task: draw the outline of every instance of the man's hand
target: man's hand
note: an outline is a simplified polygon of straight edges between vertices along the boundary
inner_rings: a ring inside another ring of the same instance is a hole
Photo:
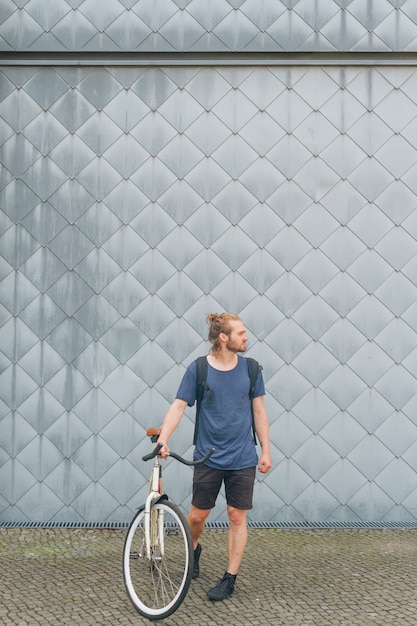
[[[168,446],[159,441],[158,440],[157,445],[162,443],[162,447],[160,451],[159,450],[159,454],[165,461],[170,452],[170,450]]]
[[[258,467],[258,471],[261,473],[266,474],[271,469],[272,465],[271,459],[269,454],[262,454],[262,455],[259,461]]]

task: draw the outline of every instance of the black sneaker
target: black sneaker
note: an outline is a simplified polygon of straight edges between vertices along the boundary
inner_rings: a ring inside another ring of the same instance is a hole
[[[224,600],[228,598],[233,594],[236,576],[234,576],[226,572],[221,580],[212,588],[208,592],[208,597],[212,600],[217,601]]]
[[[199,577],[200,572],[199,561],[202,550],[202,548],[200,544],[196,544],[198,545],[194,551],[194,565],[193,570],[192,579],[195,579]]]

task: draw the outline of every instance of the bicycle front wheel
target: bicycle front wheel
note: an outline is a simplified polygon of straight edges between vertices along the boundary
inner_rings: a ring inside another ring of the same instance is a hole
[[[150,518],[150,546],[147,545],[145,533],[145,511],[139,511],[132,521],[125,540],[123,555],[123,572],[125,584],[130,600],[140,614],[151,620],[163,619],[175,612],[184,599],[191,583],[194,553],[190,529],[184,516],[177,506],[167,500],[162,500],[152,506]]]

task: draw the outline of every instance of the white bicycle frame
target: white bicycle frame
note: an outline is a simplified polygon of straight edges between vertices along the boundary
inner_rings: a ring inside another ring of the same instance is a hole
[[[149,561],[151,558],[151,548],[159,545],[161,557],[164,557],[164,512],[159,510],[158,517],[158,537],[152,535],[156,534],[153,532],[151,537],[151,521],[152,507],[153,503],[161,497],[162,491],[160,465],[160,461],[158,456],[156,456],[154,462],[150,481],[149,492],[145,505],[144,514],[145,536],[147,557]]]
[[[160,499],[164,494],[162,484],[162,470],[158,453],[163,444],[158,444],[160,448],[155,448],[153,453],[142,458],[145,461],[154,458],[153,466],[149,486],[149,490],[144,509],[144,524],[146,548],[146,555],[149,561],[153,558],[152,549],[159,547],[160,555],[161,560],[164,556],[164,508],[153,511],[154,502]],[[211,448],[203,458],[195,462],[190,462],[173,452],[167,454],[187,465],[195,465],[204,463],[214,453],[214,448]],[[160,431],[158,429],[150,428],[147,433],[155,444]],[[152,523],[152,512],[158,516],[157,525]],[[143,545],[142,543],[141,556],[143,552]],[[157,526],[156,533],[154,527]]]

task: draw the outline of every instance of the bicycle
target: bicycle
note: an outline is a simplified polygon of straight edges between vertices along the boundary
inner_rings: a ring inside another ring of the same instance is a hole
[[[187,520],[177,505],[169,500],[162,487],[162,467],[159,454],[162,445],[158,444],[151,453],[144,456],[142,461],[154,460],[149,483],[149,490],[145,505],[140,508],[132,520],[125,539],[123,551],[123,573],[126,589],[131,602],[140,614],[152,621],[166,618],[179,608],[187,593],[191,582],[194,562],[193,542]],[[204,463],[215,450],[211,448],[204,458],[197,461],[189,461],[171,451],[169,455],[185,465],[192,466]],[[156,428],[148,428],[147,433],[153,444],[157,442],[160,430]]]

